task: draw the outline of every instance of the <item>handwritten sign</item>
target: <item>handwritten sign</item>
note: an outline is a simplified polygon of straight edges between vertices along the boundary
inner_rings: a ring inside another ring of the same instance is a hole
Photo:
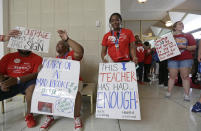
[[[172,33],[169,33],[163,36],[159,39],[155,41],[155,47],[158,54],[158,56],[161,62],[162,61],[168,59],[181,54],[178,47],[177,46],[177,45],[172,35]]]
[[[39,73],[37,78],[36,83],[35,89],[32,98],[31,111],[35,113],[52,115],[63,116],[73,118],[74,114],[74,110],[75,100],[78,88],[79,77],[80,67],[80,63],[77,61],[61,59],[51,58],[44,58],[43,61],[43,67],[41,71]]]
[[[127,63],[100,63],[99,66],[98,90],[97,94],[96,113],[96,117],[99,118],[118,119],[139,120],[141,119],[140,110],[139,98],[138,91],[136,73],[135,65],[132,61]]]
[[[27,29],[23,27],[17,27],[16,29],[20,30],[21,32],[21,34],[20,35],[15,37],[11,37],[11,39],[10,39],[7,47],[10,48],[21,49],[33,51],[38,52],[43,52],[48,53],[50,37],[52,35],[48,32],[44,32],[39,30],[31,29]]]

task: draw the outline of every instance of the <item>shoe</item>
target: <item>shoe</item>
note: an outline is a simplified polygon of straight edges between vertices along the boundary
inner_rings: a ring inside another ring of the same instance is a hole
[[[166,92],[166,93],[165,97],[168,98],[172,95],[171,94],[170,92]]]
[[[158,87],[163,87],[164,85],[163,84],[159,84]]]
[[[184,97],[184,101],[190,101],[190,96],[185,94]]]
[[[75,124],[75,131],[82,131],[82,119],[81,121],[80,117],[76,117],[74,118],[75,122],[74,120]]]
[[[192,110],[190,111],[195,112],[201,112],[201,103],[200,102],[196,102],[196,104],[194,104]]]
[[[32,127],[36,126],[36,122],[33,116],[34,115],[30,113],[26,115],[25,118],[26,123],[27,121],[27,126],[28,128],[32,128]]]
[[[40,131],[47,131],[50,126],[54,120],[54,117],[50,115],[49,114],[46,118],[45,122],[44,122],[40,128]]]

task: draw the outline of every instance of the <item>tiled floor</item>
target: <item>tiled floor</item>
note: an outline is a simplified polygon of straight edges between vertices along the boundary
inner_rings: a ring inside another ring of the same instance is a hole
[[[151,84],[140,86],[139,90],[142,121],[119,120],[99,119],[95,119],[95,115],[90,115],[90,107],[86,97],[84,100],[84,105],[82,111],[84,123],[84,131],[201,131],[201,113],[193,113],[190,111],[193,105],[198,99],[200,94],[200,90],[192,89],[191,92],[191,102],[187,102],[183,101],[183,88],[179,87],[175,87],[172,93],[172,97],[168,99],[164,97],[166,89],[156,86],[158,85],[153,83]],[[38,122],[36,127],[31,129],[27,129],[24,119],[25,106],[22,101],[23,101],[22,96],[18,96],[13,99],[13,102],[6,103],[6,112],[4,115],[0,114],[0,131],[38,131],[41,124],[45,117],[41,115],[35,115]],[[73,119],[58,117],[56,117],[56,120],[53,125],[48,131],[73,131]]]

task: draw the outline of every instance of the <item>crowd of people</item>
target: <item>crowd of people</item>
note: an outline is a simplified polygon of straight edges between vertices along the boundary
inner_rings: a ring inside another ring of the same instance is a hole
[[[160,62],[155,48],[151,48],[150,42],[142,42],[139,36],[133,34],[131,30],[121,27],[122,21],[122,16],[118,13],[114,13],[110,16],[109,23],[111,28],[110,31],[105,34],[102,41],[102,47],[101,54],[102,62],[127,62],[131,61],[138,65],[137,72],[138,84],[146,84],[143,82],[150,82],[150,72],[154,73],[157,70],[156,65],[159,65],[158,73],[156,73],[158,76],[160,86],[168,87],[168,90],[165,95],[167,98],[171,97],[171,93],[179,72],[180,74],[184,90],[184,101],[190,101],[189,91],[190,87],[190,80],[189,76],[193,61],[192,51],[196,50],[196,44],[195,40],[191,34],[187,34],[183,33],[184,26],[181,21],[176,22],[173,26],[173,35],[181,53],[182,54],[167,60]],[[25,119],[29,128],[36,126],[36,121],[33,115],[30,111],[31,104],[31,100],[35,85],[38,72],[39,72],[42,67],[42,57],[39,56],[30,51],[18,49],[17,52],[6,54],[0,61],[0,101],[10,98],[20,93],[25,94],[27,105],[27,111]],[[70,38],[65,30],[57,30],[58,33],[61,39],[56,46],[56,50],[58,54],[57,59],[68,59],[80,61],[84,54],[84,49],[81,44],[78,43]],[[79,86],[75,102],[74,113],[75,126],[75,130],[81,130],[83,126],[82,121],[80,117],[81,103],[81,92],[82,86]],[[14,37],[20,34],[20,31],[16,30],[12,30],[6,35],[0,35],[0,41],[8,41],[10,37]],[[53,123],[55,117],[48,115],[45,121],[41,126],[41,130],[47,130]],[[194,112],[201,112],[201,96],[199,100],[193,107],[192,110]],[[201,62],[201,41],[199,44],[198,57],[198,61]]]

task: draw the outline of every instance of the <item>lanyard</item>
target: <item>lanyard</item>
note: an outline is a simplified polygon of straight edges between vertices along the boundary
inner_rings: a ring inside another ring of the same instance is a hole
[[[119,34],[117,31],[117,36],[114,38],[116,38],[115,43],[115,47],[118,48],[119,48],[119,40],[121,32],[121,28]],[[112,35],[114,36],[114,31],[112,31]]]
[[[66,54],[62,57],[57,57],[63,59],[64,59],[68,56],[68,52],[66,52]]]

